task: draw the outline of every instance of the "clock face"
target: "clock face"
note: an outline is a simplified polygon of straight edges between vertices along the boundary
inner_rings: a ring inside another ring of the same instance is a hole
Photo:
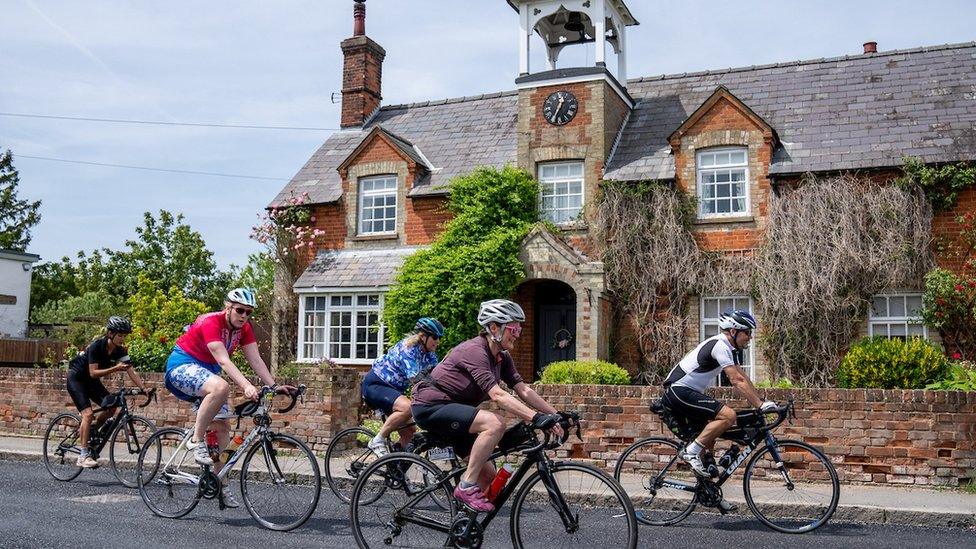
[[[564,125],[571,121],[578,111],[578,102],[576,97],[570,92],[561,90],[553,93],[548,96],[543,105],[542,112],[545,119],[551,124],[559,126]]]

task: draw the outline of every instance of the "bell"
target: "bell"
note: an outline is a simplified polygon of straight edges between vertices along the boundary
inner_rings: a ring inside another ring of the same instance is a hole
[[[581,21],[581,14],[578,12],[571,12],[568,19],[567,23],[565,23],[564,27],[567,31],[576,32],[583,32],[585,27]]]

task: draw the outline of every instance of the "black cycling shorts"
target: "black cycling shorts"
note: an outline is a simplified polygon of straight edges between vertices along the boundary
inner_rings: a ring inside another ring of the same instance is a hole
[[[74,371],[70,371],[67,378],[67,388],[72,400],[79,412],[91,407],[91,402],[101,403],[109,394],[108,390],[104,386],[99,380],[88,378],[84,380],[78,380]]]
[[[369,407],[374,410],[381,410],[384,414],[388,415],[392,414],[395,401],[402,395],[402,393],[382,379],[371,370],[364,378],[361,384],[361,395]]]
[[[666,389],[662,398],[662,403],[677,415],[688,420],[706,422],[714,420],[724,404],[717,400],[693,389],[687,387],[671,385]]]
[[[411,408],[415,423],[427,431],[447,438],[451,441],[456,455],[463,458],[468,456],[476,438],[475,434],[469,432],[479,410],[475,407],[458,403],[439,404],[427,405],[413,404]]]

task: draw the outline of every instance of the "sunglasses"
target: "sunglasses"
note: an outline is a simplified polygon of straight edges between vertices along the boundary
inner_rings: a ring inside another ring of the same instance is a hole
[[[233,310],[242,316],[249,316],[253,314],[254,310],[241,307],[234,307]]]
[[[505,324],[505,329],[511,332],[514,337],[519,337],[522,331],[522,325]]]

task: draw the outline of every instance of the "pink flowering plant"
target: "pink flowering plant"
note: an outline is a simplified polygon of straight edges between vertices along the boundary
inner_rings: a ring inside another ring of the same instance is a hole
[[[976,258],[972,253],[976,248],[976,213],[971,212],[956,218],[961,227],[961,239],[965,244],[962,258],[965,262],[961,270],[957,273],[941,268],[934,269],[926,275],[922,314],[926,324],[940,331],[946,353],[955,360],[976,360]]]
[[[323,235],[324,231],[313,226],[316,220],[309,203],[309,195],[307,192],[300,195],[293,195],[283,203],[274,204],[259,216],[259,223],[252,228],[251,238],[266,246],[279,265],[287,265],[294,270],[302,260],[307,260],[315,246],[316,240]]]

